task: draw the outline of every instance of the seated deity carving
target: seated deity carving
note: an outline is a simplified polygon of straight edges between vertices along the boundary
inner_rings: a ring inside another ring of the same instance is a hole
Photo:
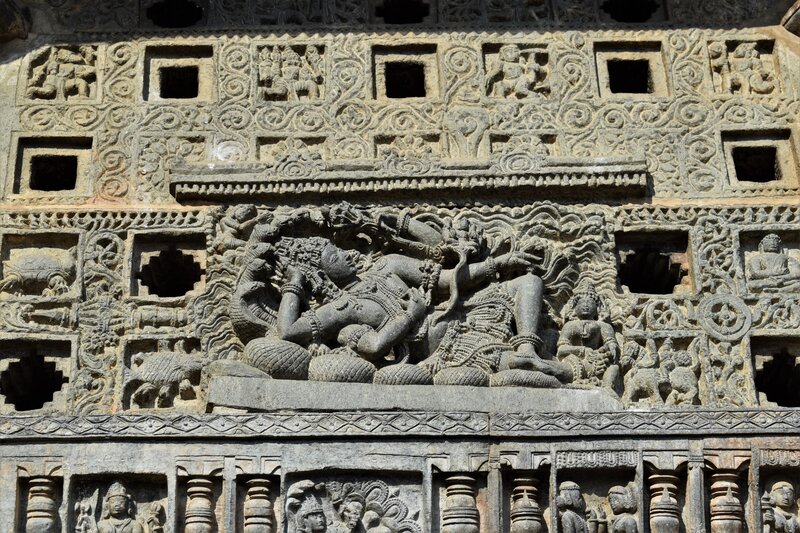
[[[76,502],[74,507],[75,515],[75,533],[163,533],[166,520],[165,510],[162,504],[156,501],[137,506],[125,485],[120,482],[115,482],[110,485],[103,500],[100,520],[95,522],[95,513],[93,504],[86,500]]]
[[[620,349],[613,327],[602,314],[607,315],[605,303],[597,293],[593,285],[589,284],[585,288],[574,295],[572,301],[567,304],[566,321],[559,336],[557,358],[571,368],[573,377],[575,383],[602,386],[618,393],[621,388],[621,379],[619,363]]]
[[[769,234],[762,239],[758,248],[758,253],[751,258],[748,264],[749,278],[748,285],[751,291],[766,292],[793,291],[800,290],[800,262],[788,255],[783,248],[781,238],[776,234]]]
[[[499,375],[492,384],[556,387],[573,379],[570,366],[542,356],[538,332],[546,284],[534,269],[552,278],[559,268],[571,268],[551,258],[546,269],[533,251],[522,248],[495,252],[481,227],[464,219],[441,221],[438,226],[418,220],[405,213],[374,219],[347,206],[325,216],[319,213],[296,214],[286,220],[255,224],[231,311],[241,337],[249,338],[243,361],[277,378],[405,384],[488,384],[490,375]],[[343,248],[328,236],[303,235],[286,227],[340,224],[338,235],[361,227],[373,232],[372,241],[383,239],[388,253],[373,254]]]
[[[762,507],[763,533],[795,533],[800,531],[800,525],[797,514],[795,490],[794,484],[785,480],[779,480],[774,483],[769,493],[762,498]]]

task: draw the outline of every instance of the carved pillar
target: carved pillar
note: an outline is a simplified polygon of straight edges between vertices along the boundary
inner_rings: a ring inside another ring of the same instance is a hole
[[[538,491],[536,487],[537,480],[530,478],[518,478],[513,481],[514,486],[511,497],[511,508],[510,512],[511,526],[511,533],[543,533],[545,530],[545,525],[543,519],[543,513],[539,506],[537,497]]]
[[[705,463],[703,457],[691,457],[688,463],[686,495],[687,517],[686,531],[700,531],[706,528],[706,524],[705,491],[704,470]]]
[[[57,507],[55,499],[55,487],[52,480],[45,478],[32,478],[29,482],[28,497],[26,519],[26,533],[57,533]]]
[[[270,497],[270,481],[266,479],[252,479],[247,482],[248,487],[244,505],[244,533],[272,533],[273,529],[273,512]]]
[[[446,490],[446,499],[442,513],[442,522],[441,533],[480,533],[480,518],[476,503],[476,494],[475,481],[471,476],[461,476],[451,476],[445,480]]]
[[[731,471],[721,471],[711,475],[711,492],[710,511],[711,533],[742,533],[743,529],[744,517],[743,507],[739,498],[739,489],[736,472]]]
[[[679,533],[680,529],[680,511],[677,500],[677,489],[678,479],[675,475],[659,474],[649,476],[650,490],[650,515],[649,517],[650,529],[652,533]]]
[[[214,533],[214,526],[215,518],[212,503],[212,481],[202,478],[195,478],[188,481],[187,494],[188,501],[186,506],[185,523],[184,533]]]

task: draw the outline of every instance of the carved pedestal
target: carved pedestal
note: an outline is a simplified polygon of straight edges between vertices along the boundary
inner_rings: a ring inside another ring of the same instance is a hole
[[[514,480],[514,486],[511,498],[511,508],[510,512],[511,524],[511,533],[542,533],[545,529],[542,512],[538,505],[537,498],[538,491],[536,487],[536,480],[532,478],[518,478]]]
[[[650,488],[650,528],[652,533],[679,533],[680,529],[680,511],[676,497],[678,478],[674,475],[658,474],[649,476]]]
[[[188,481],[187,494],[188,502],[187,500],[185,519],[185,528],[184,533],[214,533],[215,529],[214,524],[214,512],[212,504],[212,483],[209,479],[196,478]]]
[[[451,476],[445,480],[446,490],[446,499],[442,514],[442,522],[441,533],[480,533],[480,518],[476,503],[476,491],[474,478],[467,476]]]
[[[712,475],[711,482],[710,520],[712,533],[743,533],[743,510],[739,495],[739,489],[736,472],[720,472]]]
[[[57,529],[57,506],[55,500],[55,488],[52,480],[45,478],[34,478],[30,480],[27,508],[26,527],[26,533],[56,533]]]
[[[244,505],[244,533],[272,533],[273,529],[273,512],[270,500],[270,481],[266,479],[252,479],[247,482],[248,489]]]

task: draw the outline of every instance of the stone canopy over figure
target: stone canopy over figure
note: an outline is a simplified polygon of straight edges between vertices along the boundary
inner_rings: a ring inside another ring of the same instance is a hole
[[[250,258],[244,261],[232,314],[241,317],[239,331],[251,339],[245,349],[245,361],[275,377],[329,381],[372,381],[396,384],[430,384],[432,377],[436,383],[486,385],[491,374],[495,385],[519,385],[557,387],[573,380],[569,365],[542,356],[542,338],[538,335],[546,285],[536,271],[552,277],[552,270],[565,266],[543,265],[532,247],[496,251],[480,226],[465,219],[440,221],[438,226],[415,219],[407,213],[375,219],[344,204],[326,215],[311,212],[255,225],[247,250]],[[355,228],[365,228],[373,242],[383,240],[381,253],[371,254],[344,249],[334,242]],[[309,226],[327,226],[335,236],[283,236]],[[301,369],[285,372],[276,367],[297,364]]]
[[[795,291],[800,289],[800,262],[787,254],[783,249],[781,236],[775,234],[767,234],[761,241],[758,248],[758,253],[753,256],[748,263],[749,277],[749,288],[754,291],[763,292]]]

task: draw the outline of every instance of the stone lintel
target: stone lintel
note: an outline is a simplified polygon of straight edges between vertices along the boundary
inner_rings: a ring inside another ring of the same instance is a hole
[[[438,412],[465,411],[486,413],[535,412],[603,412],[622,410],[621,403],[603,390],[559,389],[543,389],[503,387],[429,386],[418,385],[401,386],[349,383],[332,383],[221,376],[210,380],[209,403],[216,407],[237,408],[253,411],[283,411],[289,406],[296,411],[434,411]]]

